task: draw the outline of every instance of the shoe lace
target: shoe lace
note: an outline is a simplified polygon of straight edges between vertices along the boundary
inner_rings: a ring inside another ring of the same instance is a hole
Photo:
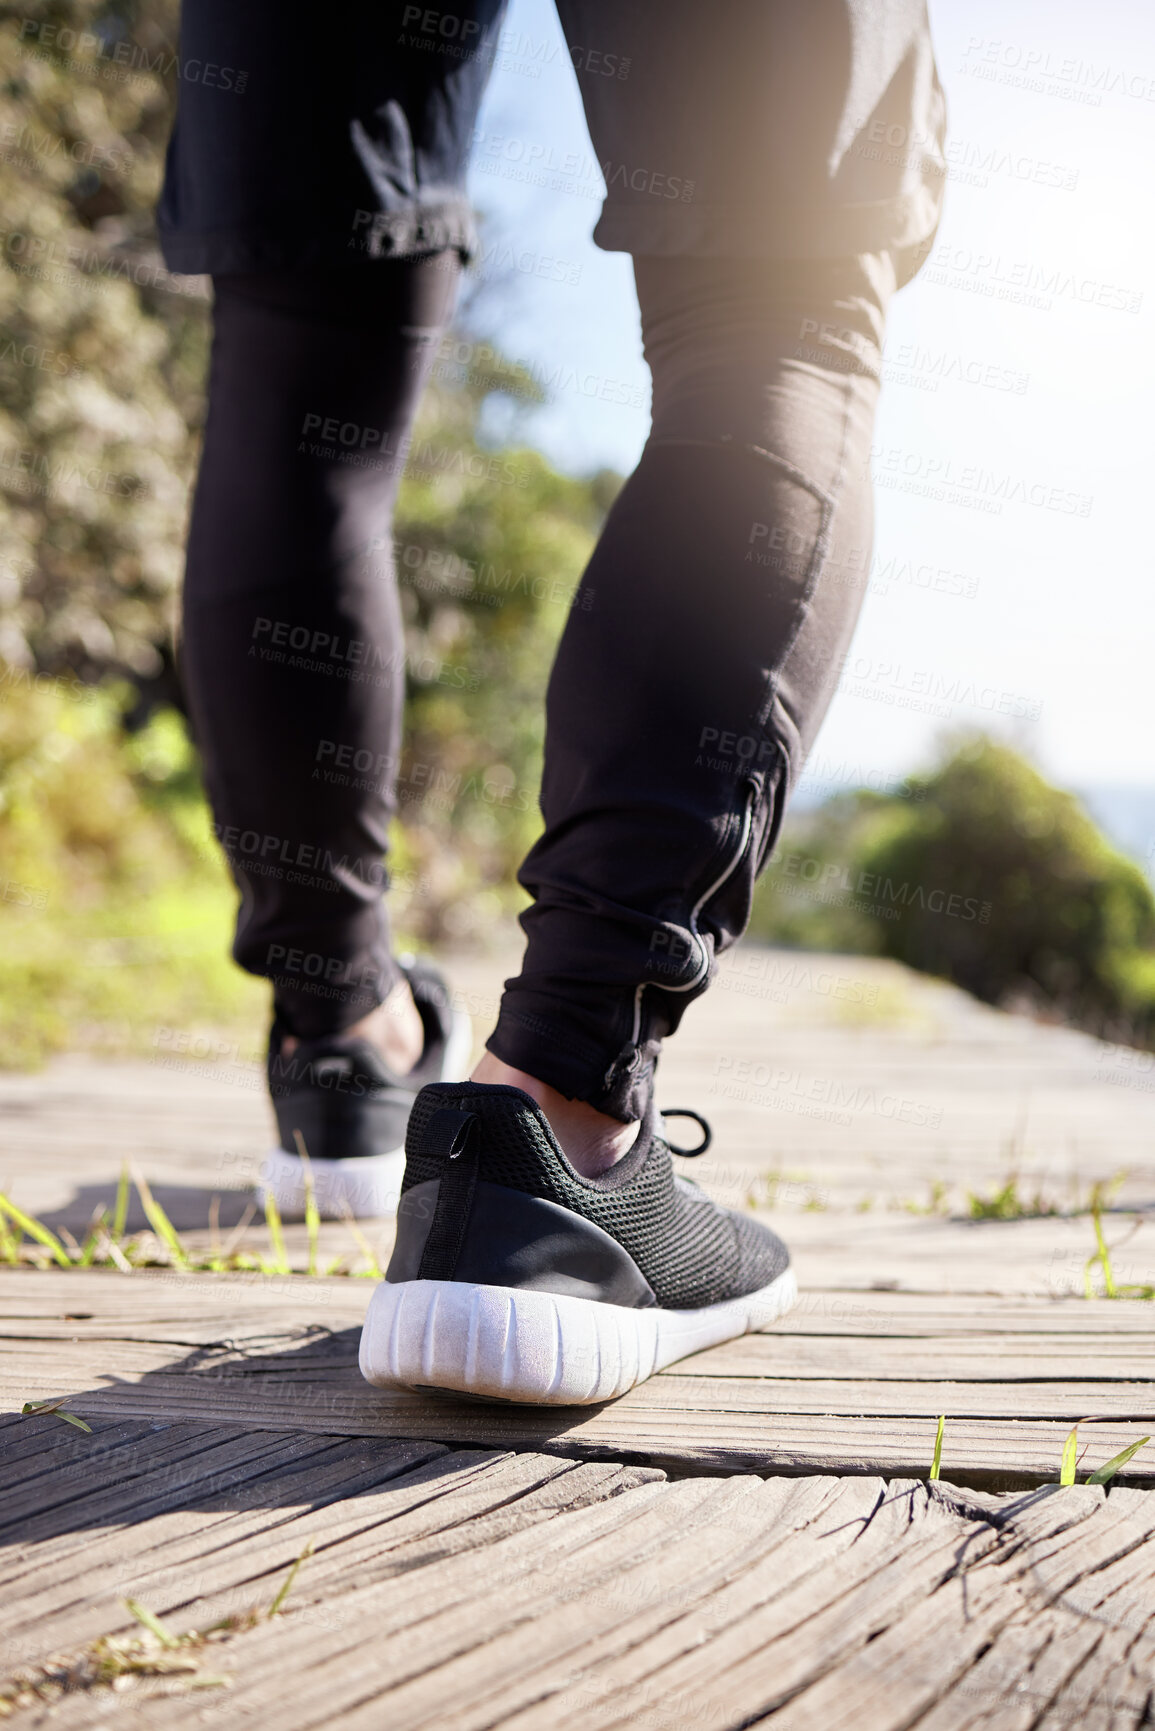
[[[667,1145],[672,1153],[687,1158],[695,1158],[705,1153],[712,1143],[712,1130],[706,1119],[699,1113],[691,1109],[670,1109],[662,1112],[661,1116],[664,1134],[666,1122],[672,1118],[687,1118],[693,1120],[699,1127],[702,1133],[702,1139],[698,1145],[692,1148],[684,1148],[675,1144],[666,1137]]]

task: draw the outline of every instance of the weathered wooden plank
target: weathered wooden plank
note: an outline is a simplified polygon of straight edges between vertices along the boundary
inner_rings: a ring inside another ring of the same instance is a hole
[[[65,1421],[53,1415],[21,1414],[18,1409],[3,1415],[4,1429],[0,1434],[0,1494],[15,1484],[24,1486],[42,1473],[66,1467],[77,1454],[82,1434]],[[84,1439],[84,1452],[106,1451],[150,1434],[153,1428],[147,1421],[110,1418],[96,1418],[90,1421],[93,1436]]]
[[[1155,1319],[1150,1334],[998,1335],[841,1336],[768,1333],[748,1336],[694,1355],[670,1373],[707,1378],[849,1378],[853,1380],[1035,1382],[1051,1379],[1073,1386],[1081,1382],[1155,1382]],[[292,1352],[298,1373],[316,1361],[332,1362],[332,1337],[319,1332],[313,1323],[261,1333],[239,1332],[235,1318],[229,1333],[215,1323],[197,1328],[143,1322],[130,1326],[93,1319],[82,1332],[48,1322],[23,1319],[0,1330],[8,1342],[12,1366],[35,1354],[36,1343],[47,1342],[89,1348],[99,1341],[103,1358],[107,1346],[184,1346],[213,1354],[222,1365],[231,1347],[265,1359]],[[348,1329],[344,1355],[351,1358],[355,1344]]]
[[[351,1594],[342,1626],[300,1630],[298,1682],[291,1711],[295,1723],[321,1723],[327,1710],[351,1714],[358,1701],[379,1693],[382,1673],[390,1678],[390,1724],[404,1725],[412,1719],[413,1699],[402,1699],[407,1688],[419,1701],[430,1678],[446,1680],[443,1707],[469,1688],[468,1673],[490,1642],[508,1640],[518,1666],[545,1613],[559,1613],[562,1627],[618,1619],[621,1573],[644,1559],[666,1556],[695,1529],[700,1540],[734,1546],[725,1522],[749,1495],[739,1481],[707,1489],[700,1483],[645,1487],[615,1499],[608,1508],[574,1514],[514,1536],[480,1554],[440,1564],[400,1580]],[[250,1646],[232,1703],[239,1708],[265,1694],[278,1661],[274,1643]],[[359,1638],[359,1629],[374,1629],[373,1652]]]
[[[605,1729],[683,1723],[720,1728],[767,1718],[791,1726],[811,1722],[809,1702],[834,1677],[872,1651],[891,1630],[898,1639],[925,1604],[956,1618],[951,1596],[961,1576],[968,1587],[978,1567],[996,1562],[1002,1552],[994,1527],[956,1517],[935,1521],[925,1487],[893,1484],[887,1489],[890,1510],[907,1516],[907,1531],[863,1534],[844,1565],[817,1569],[794,1589],[769,1594],[719,1627],[725,1608],[714,1598],[702,1617],[669,1627],[652,1649],[631,1651],[625,1664],[600,1679],[605,1710],[599,1722]],[[855,1723],[872,1727],[908,1725],[911,1717],[889,1709],[881,1714],[864,1711]],[[517,1720],[518,1731],[538,1731],[548,1722],[546,1713]],[[894,1666],[899,1684],[904,1660],[901,1647]],[[1016,1603],[1008,1592],[1008,1611]],[[923,1591],[909,1592],[920,1581]]]
[[[640,1543],[660,1547],[689,1512],[736,1488],[715,1482],[712,1489],[696,1484],[643,1486],[596,1507],[562,1515],[515,1534],[479,1552],[451,1556],[372,1587],[354,1589],[341,1600],[339,1617],[298,1616],[293,1645],[295,1676],[292,1702],[284,1704],[289,1722],[325,1722],[326,1715],[345,1713],[383,1674],[396,1683],[476,1645],[491,1629],[531,1624],[544,1601],[554,1603],[560,1592],[575,1606],[587,1581],[600,1588]],[[245,1712],[267,1695],[283,1665],[283,1647],[261,1640],[246,1645],[245,1664],[230,1698],[230,1710]],[[675,1492],[676,1510],[667,1501]]]
[[[791,1724],[804,1731],[830,1727],[845,1731],[883,1712],[898,1723],[913,1723],[958,1689],[965,1707],[996,1711],[1001,1694],[991,1691],[999,1676],[993,1666],[975,1671],[975,1660],[1000,1647],[1002,1636],[1012,1625],[1016,1636],[1005,1655],[1003,1686],[1014,1701],[1040,1637],[1064,1646],[1062,1671],[1069,1676],[1081,1654],[1088,1656],[1096,1643],[1086,1641],[1086,1622],[1066,1596],[1120,1549],[1146,1542],[1155,1512],[1141,1525],[1128,1513],[1090,1503],[1091,1517],[1063,1527],[1070,1494],[1064,1491],[1010,1518],[1010,1532],[1030,1539],[1017,1553],[987,1558],[883,1635],[817,1684],[800,1703],[792,1703]],[[1073,1501],[1077,1513],[1090,1494],[1080,1491]],[[1035,1698],[1035,1714],[1044,1703]]]
[[[146,1520],[171,1508],[184,1508],[200,1496],[213,1496],[224,1490],[239,1495],[239,1486],[280,1466],[299,1460],[319,1461],[340,1443],[328,1436],[287,1432],[272,1437],[257,1432],[233,1430],[186,1459],[178,1452],[124,1482],[99,1482],[88,1495],[79,1476],[71,1487],[77,1493],[22,1521],[16,1513],[9,1528],[10,1543],[0,1552],[0,1579],[23,1569],[27,1548],[56,1540],[65,1552],[77,1548],[83,1541],[83,1528],[120,1527]]]
[[[297,1603],[316,1602],[328,1589],[409,1571],[431,1555],[435,1559],[477,1546],[571,1507],[593,1504],[640,1480],[638,1469],[584,1465],[538,1456],[446,1456],[422,1463],[417,1451],[382,1448],[376,1469],[347,1470],[343,1489],[319,1484],[300,1487],[271,1472],[220,1511],[197,1503],[151,1518],[144,1529],[148,1541],[126,1556],[113,1535],[97,1535],[83,1546],[83,1586],[76,1583],[74,1557],[54,1566],[50,1558],[6,1591],[8,1634],[25,1639],[30,1656],[132,1625],[120,1605],[128,1592],[161,1613],[200,1627],[273,1597],[279,1577],[311,1540],[317,1547]]]
[[[1146,1493],[1115,1491],[1107,1506],[1119,1518],[1105,1547],[1098,1521],[1090,1532],[1075,1530],[1079,1576],[1071,1580],[1068,1555],[1065,1576],[1057,1580],[1055,1559],[1044,1554],[1032,1557],[1027,1602],[965,1676],[919,1720],[920,1731],[969,1731],[972,1726],[991,1724],[1014,1731],[1047,1722],[1048,1709],[1063,1703],[1059,1723],[1086,1724],[1088,1715],[1108,1706],[1116,1724],[1140,1725],[1155,1681],[1155,1648],[1137,1655],[1155,1603],[1155,1545],[1151,1541],[1155,1499]],[[1104,1549],[1122,1549],[1123,1555],[1103,1566]]]
[[[626,1656],[627,1666],[652,1638],[662,1648],[674,1623],[681,1623],[680,1653],[703,1647],[703,1635],[714,1654],[714,1706],[695,1699],[691,1712],[677,1695],[677,1723],[741,1723],[750,1703],[730,1694],[731,1656],[743,1650],[752,1627],[761,1623],[759,1644],[765,1643],[768,1626],[791,1631],[778,1668],[826,1666],[843,1641],[855,1645],[866,1637],[850,1618],[830,1616],[836,1602],[869,1585],[876,1616],[925,1594],[948,1568],[967,1524],[954,1516],[930,1517],[937,1534],[913,1534],[907,1513],[885,1497],[870,1516],[822,1522],[820,1540],[812,1529],[793,1564],[778,1550],[754,1561],[730,1538],[738,1569],[701,1573],[662,1553],[641,1560],[620,1579],[615,1594],[598,1620],[569,1616],[551,1607],[516,1652],[511,1638],[486,1644],[472,1655],[473,1691],[469,1691],[465,1661],[426,1680],[418,1712],[402,1714],[401,1726],[445,1725],[464,1731],[505,1718],[505,1710],[535,1706],[526,1723],[555,1723],[557,1703],[548,1698],[568,1689],[574,1670],[601,1648],[604,1659]],[[646,1723],[644,1704],[636,1693],[625,1708],[612,1696],[607,1719]],[[900,1592],[886,1570],[896,1554],[901,1554],[907,1571]],[[453,1683],[439,1714],[433,1686],[444,1679]],[[349,1720],[354,1727],[370,1724],[368,1703]],[[520,1677],[527,1656],[537,1661],[529,1679]],[[405,1703],[408,1690],[390,1695],[390,1706]],[[810,1624],[821,1620],[827,1618],[810,1643]],[[671,1659],[667,1657],[656,1674],[664,1680]],[[663,1709],[662,1722],[671,1722],[673,1704]],[[743,1513],[752,1525],[758,1518],[752,1509]],[[645,1662],[653,1672],[652,1651]],[[994,1541],[984,1529],[983,1543]]]
[[[155,1685],[116,1698],[65,1700],[50,1716],[65,1731],[139,1708],[148,1695],[148,1724],[167,1727],[275,1713],[283,1731],[332,1725],[449,1731],[583,1731],[620,1725],[729,1727],[767,1715],[793,1727],[867,1725],[895,1731],[922,1708],[956,1711],[938,1730],[989,1723],[999,1728],[1051,1646],[1014,1639],[1027,1607],[1084,1624],[1101,1603],[1140,1606],[1155,1518],[1155,1498],[1135,1491],[1058,1491],[1008,1499],[940,1486],[831,1479],[692,1481],[625,1488],[608,1503],[618,1469],[522,1457],[458,1460],[450,1454],[320,1510],[291,1499],[279,1512],[274,1474],[264,1481],[269,1506],[232,1508],[209,1531],[196,1532],[197,1509],[160,1511],[136,1529],[141,1572],[119,1590],[153,1581],[151,1604],[182,1626],[267,1597],[277,1572],[311,1535],[321,1547],[299,1579],[293,1614],[236,1638],[211,1661],[237,1678],[228,1696],[151,1699]],[[95,1607],[61,1577],[56,1629],[73,1640],[101,1625]],[[1122,1649],[1108,1665],[1097,1695],[1127,1696]],[[85,1572],[104,1546],[100,1588],[111,1588],[110,1533],[90,1537]],[[106,1602],[114,1628],[124,1615]],[[190,1600],[190,1581],[207,1589]]]
[[[1155,1380],[1139,1376],[1139,1364],[1129,1364],[1109,1381],[1094,1375],[1091,1357],[1074,1366],[1075,1374],[1065,1375],[1043,1355],[1032,1376],[1022,1358],[1006,1374],[975,1382],[969,1375],[982,1361],[981,1354],[958,1358],[950,1349],[932,1354],[927,1362],[898,1357],[878,1365],[869,1351],[855,1356],[853,1363],[824,1348],[821,1362],[807,1367],[789,1350],[778,1368],[774,1353],[749,1360],[765,1367],[760,1375],[730,1362],[723,1375],[711,1375],[707,1353],[683,1360],[606,1410],[683,1413],[719,1411],[866,1416],[925,1416],[1055,1418],[1095,1415],[1140,1421],[1155,1419]],[[190,1398],[204,1400],[197,1417],[211,1419],[219,1399],[234,1398],[239,1387],[250,1395],[252,1420],[294,1390],[310,1405],[332,1400],[377,1411],[404,1396],[363,1386],[356,1368],[356,1337],[310,1337],[294,1347],[289,1336],[252,1343],[240,1336],[227,1351],[183,1355],[170,1344],[110,1341],[101,1350],[101,1377],[141,1391],[158,1387],[160,1378],[187,1377]],[[9,1350],[7,1373],[15,1386],[39,1398],[38,1388],[69,1389],[91,1365],[91,1350],[68,1342],[17,1342]]]
[[[639,1411],[670,1410],[687,1414],[717,1412],[880,1417],[890,1416],[996,1418],[1034,1419],[1096,1416],[1140,1423],[1155,1420],[1155,1382],[1033,1381],[932,1381],[929,1366],[924,1377],[911,1380],[858,1378],[822,1379],[712,1377],[668,1372],[633,1398]]]
[[[1085,1432],[1096,1463],[1136,1439],[1134,1426],[1151,1413],[1151,1384],[1060,1384],[969,1385],[829,1382],[684,1376],[679,1366],[604,1408],[538,1409],[439,1399],[412,1392],[371,1390],[355,1371],[355,1335],[307,1344],[303,1364],[298,1355],[176,1357],[176,1347],[110,1341],[102,1356],[107,1386],[85,1387],[92,1351],[67,1342],[13,1345],[17,1390],[22,1399],[64,1395],[80,1416],[115,1415],[256,1426],[265,1429],[419,1438],[487,1447],[545,1448],[585,1458],[639,1457],[711,1471],[923,1472],[933,1450],[934,1420],[941,1411],[951,1414],[944,1458],[954,1476],[984,1484],[1026,1484],[1054,1478],[1066,1431],[1073,1420],[1103,1413],[1112,1420]],[[1147,1483],[1155,1471],[1142,1452],[1122,1471],[1125,1482]]]
[[[111,1270],[65,1271],[0,1268],[0,1338],[26,1332],[22,1325],[51,1320],[65,1337],[105,1329],[114,1336],[122,1326],[130,1339],[141,1324],[163,1329],[154,1338],[181,1338],[180,1329],[190,1329],[189,1343],[231,1338],[239,1326],[266,1320],[271,1328],[317,1324],[334,1328],[360,1325],[374,1282],[360,1279],[236,1274],[183,1274],[177,1271],[141,1269],[127,1275]],[[884,1337],[1091,1334],[1117,1340],[1121,1333],[1155,1338],[1155,1304],[1065,1296],[889,1291],[824,1286],[803,1288],[797,1306],[765,1336],[746,1337],[749,1342],[800,1334]]]
[[[1071,1385],[1112,1380],[1155,1383],[1155,1327],[1150,1336],[1093,1334],[1067,1336],[1047,1335],[918,1337],[750,1335],[694,1355],[678,1367],[674,1373],[704,1378],[754,1377],[916,1381],[963,1380],[996,1384],[1053,1379]]]

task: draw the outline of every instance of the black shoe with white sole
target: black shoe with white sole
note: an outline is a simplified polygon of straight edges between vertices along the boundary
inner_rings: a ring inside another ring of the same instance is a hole
[[[421,1059],[409,1074],[397,1076],[374,1046],[361,1039],[339,1034],[301,1041],[289,1057],[280,1050],[284,1030],[275,1022],[269,1041],[268,1082],[280,1137],[280,1147],[269,1152],[261,1166],[260,1193],[271,1192],[283,1217],[300,1217],[305,1207],[307,1171],[300,1149],[306,1153],[318,1208],[324,1217],[372,1217],[396,1211],[404,1169],[406,1129],[414,1102],[423,1085],[462,1076],[468,1070],[472,1032],[468,1017],[450,1008],[448,988],[439,971],[426,961],[405,957],[400,962],[424,1025],[425,1044]]]
[[[653,1112],[626,1155],[598,1179],[586,1179],[572,1168],[535,1101],[516,1088],[469,1083],[427,1086],[411,1113],[395,1249],[384,1280],[372,1294],[359,1349],[362,1374],[376,1385],[421,1387],[526,1403],[585,1404],[613,1398],[687,1353],[768,1325],[790,1308],[797,1293],[788,1252],[777,1236],[747,1216],[723,1209],[672,1168],[671,1149]]]

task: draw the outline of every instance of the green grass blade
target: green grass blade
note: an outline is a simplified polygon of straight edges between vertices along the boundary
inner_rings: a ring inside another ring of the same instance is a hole
[[[1063,1486],[1073,1486],[1075,1482],[1078,1423],[1071,1430],[1064,1446],[1061,1465],[1059,1484]]]
[[[3,1262],[15,1265],[19,1263],[19,1255],[20,1237],[11,1228],[5,1215],[0,1211],[0,1258]]]
[[[119,1244],[125,1233],[127,1218],[130,1189],[130,1175],[128,1165],[126,1161],[122,1166],[119,1178],[110,1235],[115,1243]]]
[[[98,1248],[107,1234],[108,1228],[107,1211],[101,1210],[97,1216],[83,1244],[77,1266],[85,1268],[92,1266]]]
[[[58,1408],[54,1415],[87,1434],[92,1434],[92,1427],[78,1416],[62,1408]]]
[[[145,1213],[154,1232],[168,1247],[177,1267],[186,1270],[190,1269],[191,1261],[179,1236],[161,1205],[156,1201],[146,1180],[137,1169],[133,1176]]]
[[[1117,1298],[1118,1294],[1113,1275],[1109,1251],[1102,1232],[1100,1205],[1097,1200],[1092,1212],[1092,1221],[1098,1249],[1098,1257],[1103,1273],[1105,1296],[1109,1299]]]
[[[1083,1272],[1084,1295],[1087,1300],[1092,1300],[1096,1297],[1091,1278],[1091,1271],[1099,1261],[1097,1252],[1086,1260]]]
[[[73,1262],[59,1239],[47,1228],[20,1209],[5,1196],[0,1193],[0,1210],[27,1234],[49,1250],[56,1262],[64,1268],[72,1268]]]
[[[294,1136],[305,1173],[305,1220],[308,1244],[307,1274],[314,1277],[318,1273],[317,1264],[320,1218],[316,1203],[314,1182],[310,1160],[302,1133],[296,1128]]]
[[[942,1449],[945,1425],[945,1414],[939,1416],[933,1458],[929,1476],[929,1480],[938,1480],[940,1475]]]
[[[314,1541],[310,1540],[289,1568],[286,1578],[275,1597],[267,1613],[267,1618],[271,1619],[280,1614],[298,1573],[305,1561],[312,1555]]]
[[[1132,1445],[1121,1451],[1090,1475],[1085,1482],[1092,1485],[1099,1484],[1106,1484],[1122,1466],[1126,1464],[1143,1446],[1151,1440],[1149,1436],[1145,1436]]]
[[[153,1634],[163,1647],[170,1649],[176,1648],[181,1644],[178,1638],[170,1632],[159,1618],[136,1599],[127,1598],[122,1601],[134,1619]]]
[[[22,1407],[22,1415],[52,1415],[60,1418],[71,1425],[88,1434],[92,1434],[92,1427],[76,1415],[63,1409],[62,1402],[67,1397],[60,1397],[53,1400],[25,1402]]]
[[[289,1264],[279,1209],[271,1189],[266,1189],[264,1199],[265,1216],[273,1252],[272,1257],[262,1271],[274,1274],[289,1274],[291,1270]]]
[[[369,1265],[368,1270],[358,1271],[366,1277],[380,1279],[384,1277],[375,1253],[350,1211],[346,1210],[345,1223]]]

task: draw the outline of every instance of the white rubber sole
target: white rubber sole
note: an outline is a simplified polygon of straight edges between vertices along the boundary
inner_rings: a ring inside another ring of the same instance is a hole
[[[325,1219],[377,1218],[397,1213],[405,1162],[404,1145],[377,1155],[345,1160],[310,1159],[309,1165],[318,1212]],[[283,1219],[302,1219],[306,1208],[306,1166],[298,1155],[277,1147],[263,1158],[255,1191],[259,1201],[270,1191]],[[473,1039],[471,1019],[463,1012],[455,1010],[439,1081],[463,1080],[469,1068]]]
[[[769,1286],[744,1297],[694,1310],[635,1309],[541,1291],[433,1280],[378,1284],[371,1298],[361,1336],[359,1362],[362,1375],[375,1386],[425,1388],[497,1400],[546,1405],[582,1405],[613,1399],[683,1356],[771,1324],[792,1307],[798,1297],[794,1272],[790,1267]]]
[[[401,1147],[378,1155],[346,1160],[315,1159],[309,1162],[318,1214],[324,1219],[371,1218],[394,1215],[397,1211],[405,1164],[405,1151]],[[306,1164],[298,1157],[280,1148],[270,1150],[262,1160],[256,1192],[261,1201],[271,1192],[281,1217],[289,1221],[304,1218],[306,1199]]]
[[[471,1019],[467,1013],[456,1009],[452,1014],[452,1024],[439,1081],[446,1082],[465,1080],[469,1072],[473,1046],[473,1032]]]

